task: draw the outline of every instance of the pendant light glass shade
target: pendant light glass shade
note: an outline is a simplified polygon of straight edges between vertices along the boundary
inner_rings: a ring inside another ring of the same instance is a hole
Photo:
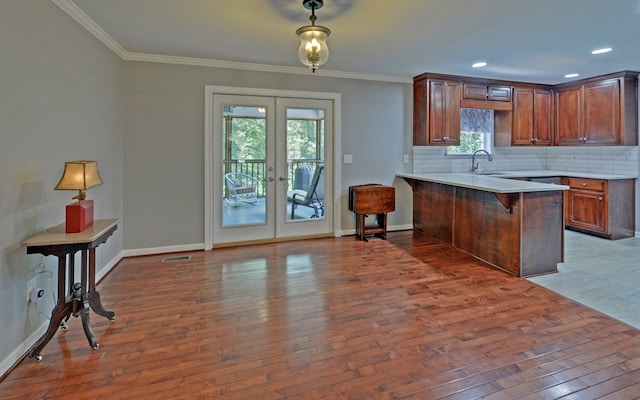
[[[329,56],[329,50],[326,41],[331,32],[329,29],[323,26],[315,25],[317,18],[314,11],[323,6],[323,0],[303,0],[303,6],[312,12],[309,18],[311,25],[301,27],[295,32],[301,42],[298,53],[299,60],[305,65],[312,69],[314,73],[318,67],[326,62]]]
[[[302,63],[310,68],[315,72],[317,68],[328,60],[329,54],[329,50],[326,41],[331,32],[328,28],[321,26],[312,25],[299,28],[296,32],[301,42],[298,53],[298,57]]]

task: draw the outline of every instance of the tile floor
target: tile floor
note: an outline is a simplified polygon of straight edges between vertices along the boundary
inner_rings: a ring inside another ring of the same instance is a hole
[[[640,238],[631,238],[612,241],[566,230],[565,235],[565,262],[558,265],[559,273],[529,278],[533,282],[634,327],[640,329]]]

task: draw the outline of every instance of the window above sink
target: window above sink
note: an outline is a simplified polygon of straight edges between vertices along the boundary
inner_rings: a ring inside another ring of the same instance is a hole
[[[461,108],[460,115],[460,146],[445,146],[445,155],[455,157],[471,157],[474,151],[481,150],[485,150],[490,153],[492,153],[494,118],[494,110],[489,109]]]

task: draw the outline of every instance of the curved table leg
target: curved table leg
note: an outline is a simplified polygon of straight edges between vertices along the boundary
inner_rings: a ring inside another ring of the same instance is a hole
[[[99,346],[96,339],[95,335],[92,330],[90,322],[89,307],[88,301],[84,301],[82,304],[82,308],[79,313],[81,318],[84,331],[90,345],[95,351]]]
[[[90,292],[87,294],[89,305],[94,312],[109,319],[111,321],[115,321],[115,313],[112,311],[103,307],[101,301],[99,292],[95,291]]]
[[[73,306],[72,302],[68,302],[64,303],[59,303],[53,310],[49,326],[46,332],[33,346],[29,353],[29,357],[35,357],[38,361],[41,360],[40,352],[53,337],[58,329],[71,314],[73,310]]]

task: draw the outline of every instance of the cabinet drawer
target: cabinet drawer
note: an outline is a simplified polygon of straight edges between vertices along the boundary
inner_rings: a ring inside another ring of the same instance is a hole
[[[579,178],[568,178],[567,185],[574,189],[579,189],[588,190],[599,191],[601,192],[605,190],[605,181],[599,180]]]

